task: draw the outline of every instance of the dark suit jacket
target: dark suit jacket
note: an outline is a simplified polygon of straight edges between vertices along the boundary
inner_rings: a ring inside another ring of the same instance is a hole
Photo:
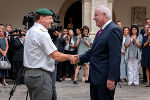
[[[64,39],[63,38],[64,35],[62,33],[59,39],[59,43],[58,48],[59,52],[64,53],[64,48],[66,44],[66,40]]]
[[[145,29],[141,29],[140,35],[141,33],[143,37],[144,36],[145,32],[146,34]]]
[[[17,61],[22,62],[23,60],[23,54],[24,48],[23,43],[18,39],[20,38],[14,38],[13,45],[14,52],[13,57],[13,61]]]
[[[14,37],[13,36],[9,36],[8,40],[7,38],[9,46],[7,54],[9,62],[11,63],[12,66],[13,64],[12,63],[13,53],[14,53],[13,48],[13,43]]]
[[[117,81],[119,77],[120,73],[120,69],[121,53],[121,48],[123,37],[123,35],[121,29],[112,22],[105,27],[99,36],[98,35],[99,32],[97,32],[96,36],[93,42],[92,48],[88,50],[85,54],[79,56],[80,58],[80,64],[82,64],[89,61],[90,63],[90,73],[91,83],[95,85],[106,85],[107,81],[107,79],[113,80]]]

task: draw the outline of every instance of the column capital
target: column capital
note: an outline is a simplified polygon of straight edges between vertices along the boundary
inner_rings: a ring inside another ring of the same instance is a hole
[[[91,0],[82,0],[82,2],[91,2]]]

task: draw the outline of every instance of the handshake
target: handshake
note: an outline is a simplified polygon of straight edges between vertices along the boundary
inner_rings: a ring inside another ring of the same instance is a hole
[[[80,62],[79,56],[77,55],[69,55],[69,59],[71,64],[75,64]]]

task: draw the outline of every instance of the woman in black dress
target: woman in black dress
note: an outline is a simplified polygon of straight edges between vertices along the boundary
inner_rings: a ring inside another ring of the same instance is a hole
[[[1,27],[0,30],[0,58],[1,60],[2,56],[6,56],[8,49],[8,41],[7,40],[4,36],[4,31]],[[9,84],[6,83],[6,79],[4,78],[8,77],[8,70],[4,69],[0,69],[0,78],[1,82],[0,80],[0,86],[2,82],[2,86],[3,84],[5,86]]]
[[[142,67],[146,67],[146,73],[147,79],[147,83],[146,87],[149,87],[150,85],[150,27],[148,27],[147,30],[146,34],[144,35],[143,42],[143,46],[142,59]]]

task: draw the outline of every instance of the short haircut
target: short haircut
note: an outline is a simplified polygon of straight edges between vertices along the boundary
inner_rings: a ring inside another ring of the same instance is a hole
[[[66,24],[68,25],[69,24],[74,25],[71,23]]]
[[[74,33],[72,29],[69,29],[68,32],[69,35],[70,31],[72,31],[74,35]]]
[[[145,21],[146,22],[148,20],[150,20],[150,18],[146,18]]]
[[[72,31],[73,33],[73,30],[71,29],[69,29],[68,32]]]
[[[76,28],[76,30],[79,29],[82,33],[82,28]]]
[[[1,29],[4,33],[4,29],[0,27],[0,31]]]
[[[111,19],[111,15],[112,17],[110,9],[107,7],[103,5],[100,6],[96,8],[100,10],[98,11],[103,14],[104,12],[106,14],[107,18]]]
[[[34,21],[38,21],[42,15],[44,17],[48,15],[45,15],[36,13],[34,17]]]
[[[116,24],[119,22],[121,23],[121,21],[117,21],[116,20]]]
[[[4,26],[4,24],[0,24],[0,26]]]
[[[68,32],[68,29],[67,28],[63,28],[63,30],[67,30]]]
[[[5,27],[11,26],[12,28],[12,25],[10,24],[6,24]]]

